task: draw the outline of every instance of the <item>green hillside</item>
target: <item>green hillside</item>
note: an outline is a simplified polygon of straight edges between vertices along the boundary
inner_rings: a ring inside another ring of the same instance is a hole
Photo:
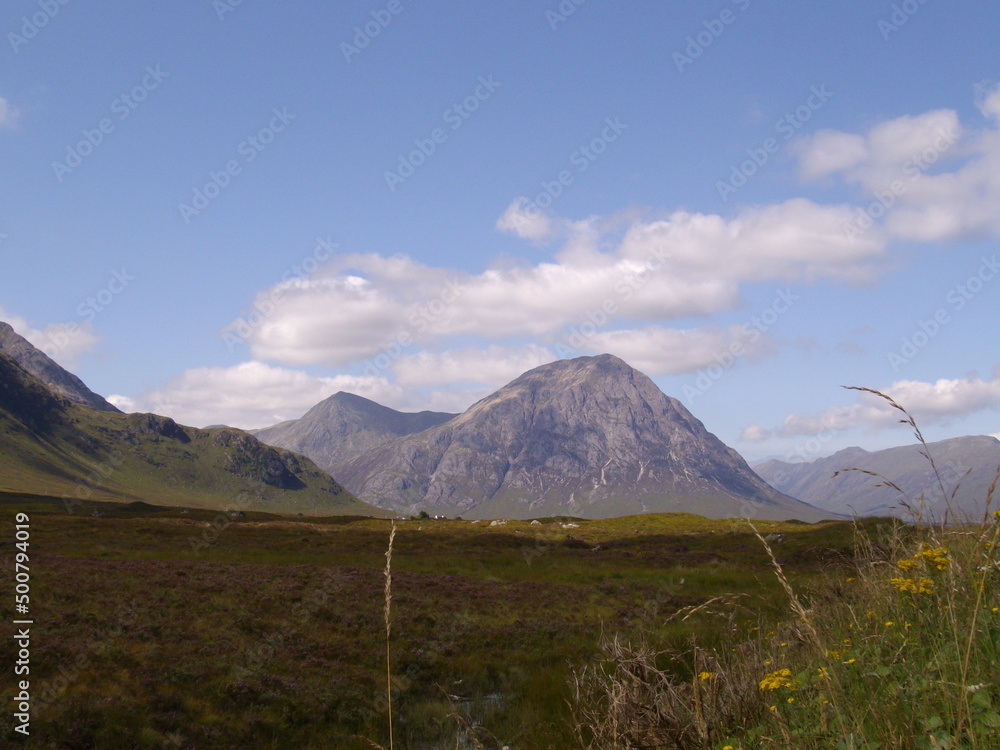
[[[385,512],[361,502],[304,456],[266,446],[248,433],[229,428],[205,430],[178,425],[170,418],[149,414],[116,414],[74,404],[59,396],[0,351],[0,491],[62,497],[67,510],[73,511],[85,500],[143,501],[156,504],[234,510],[252,510],[310,515],[357,515],[386,516]]]

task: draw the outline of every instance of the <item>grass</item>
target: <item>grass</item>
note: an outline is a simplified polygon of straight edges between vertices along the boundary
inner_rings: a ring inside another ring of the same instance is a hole
[[[775,624],[754,621],[748,638],[730,612],[720,612],[727,634],[722,640],[699,637],[682,647],[649,633],[633,641],[620,635],[605,635],[600,656],[575,674],[573,697],[577,746],[592,748],[662,748],[738,750],[780,749],[921,750],[962,748],[989,750],[1000,746],[1000,511],[994,509],[995,480],[978,519],[951,518],[952,524],[857,523],[852,567],[809,581],[793,581],[787,561],[780,561],[762,534],[754,532],[771,560],[775,576],[785,593],[787,615]],[[889,398],[915,432],[935,473],[941,476],[912,417]],[[922,517],[923,499],[907,499],[917,521]],[[945,502],[955,491],[939,484]]]
[[[386,677],[385,553],[392,522],[377,519],[285,517],[250,512],[227,522],[204,548],[190,544],[220,519],[216,511],[86,501],[70,516],[56,497],[0,495],[0,528],[10,529],[17,510],[31,516],[33,649],[32,688],[37,700],[31,748],[106,748],[161,747],[174,736],[184,748],[370,748],[373,742],[389,747]],[[392,554],[390,670],[394,746],[398,748],[454,747],[458,736],[469,747],[563,748],[574,746],[570,681],[573,667],[597,655],[602,631],[652,635],[680,646],[694,633],[726,635],[705,609],[682,622],[670,614],[736,588],[749,595],[733,605],[744,615],[777,621],[783,592],[769,572],[769,560],[748,529],[687,515],[577,522],[578,528],[563,528],[568,519],[509,523],[503,527],[455,520],[397,522]],[[766,522],[761,530],[787,534],[780,551],[795,582],[819,581],[847,564],[853,539],[850,523],[784,524]],[[0,641],[0,664],[15,660],[12,640]],[[9,717],[4,720],[0,744],[14,741]],[[12,535],[4,534],[0,557],[12,554]],[[4,579],[0,596],[9,596],[12,582]]]

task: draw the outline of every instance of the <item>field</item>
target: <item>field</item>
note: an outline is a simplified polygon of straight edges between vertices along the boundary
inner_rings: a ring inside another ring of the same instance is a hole
[[[3,498],[4,558],[11,555],[15,511],[29,514],[31,527],[33,720],[28,744],[12,732],[11,715],[4,716],[4,740],[36,748],[188,747],[193,748],[363,748],[388,744],[384,620],[384,568],[390,521],[351,518],[291,520],[256,513],[234,518],[211,511],[87,502],[67,514],[59,500],[9,494]],[[730,622],[746,632],[784,617],[788,603],[767,554],[744,521],[710,521],[689,514],[588,521],[556,519],[491,526],[486,522],[424,519],[398,522],[392,561],[391,665],[395,747],[451,747],[472,728],[484,747],[561,748],[574,746],[570,678],[596,656],[602,633],[651,639],[683,650],[695,634],[705,648],[732,636]],[[821,585],[844,576],[850,565],[854,532],[850,523],[803,524],[760,523],[760,532],[785,534],[776,550],[796,585]],[[5,665],[17,658],[11,639],[4,639],[0,656]],[[683,621],[672,614],[710,602]],[[9,576],[2,595],[13,597]]]

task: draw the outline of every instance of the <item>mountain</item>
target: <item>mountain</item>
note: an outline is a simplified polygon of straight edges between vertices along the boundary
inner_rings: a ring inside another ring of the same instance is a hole
[[[338,392],[315,406],[300,418],[254,431],[255,436],[267,444],[297,452],[309,457],[321,467],[335,475],[343,463],[356,456],[380,446],[396,438],[416,433],[441,424],[455,417],[455,414],[424,411],[417,413],[400,412],[354,394]]]
[[[56,392],[0,350],[0,491],[62,497],[69,511],[81,500],[119,500],[231,510],[250,510],[317,515],[386,515],[383,511],[361,503],[306,457],[265,445],[247,433],[230,428],[204,430],[178,425],[172,419],[151,414],[127,414],[97,410],[76,403]]]
[[[911,518],[914,514],[900,502],[905,501],[914,509],[922,509],[926,520],[943,520],[946,509],[951,508],[950,518],[981,518],[989,488],[1000,467],[1000,441],[990,436],[967,436],[927,444],[927,449],[937,465],[948,497],[947,503],[929,461],[921,453],[923,446],[914,445],[869,452],[857,447],[848,448],[830,456],[806,463],[790,463],[771,459],[755,467],[758,474],[779,490],[821,508],[835,512],[862,515],[890,515]],[[877,487],[881,480],[858,471],[844,472],[849,468],[855,468],[884,476],[903,490],[904,494],[887,486]]]
[[[365,501],[382,507],[413,512],[418,509],[473,518],[497,517],[522,518],[561,514],[588,517],[610,517],[636,513],[685,511],[712,517],[749,516],[813,521],[829,515],[778,492],[753,473],[742,458],[713,435],[676,400],[663,394],[648,377],[608,354],[558,361],[533,369],[469,408],[465,413],[430,429],[394,440],[347,461],[338,468],[338,479]]]
[[[73,402],[85,405],[98,410],[121,413],[118,409],[103,398],[89,389],[79,378],[66,370],[20,335],[7,323],[0,321],[0,350],[4,351],[23,368],[58,393]]]

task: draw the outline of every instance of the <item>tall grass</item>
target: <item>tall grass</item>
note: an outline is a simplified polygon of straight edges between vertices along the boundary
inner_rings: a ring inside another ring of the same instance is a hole
[[[386,558],[384,600],[385,643],[387,708],[390,750],[394,748],[392,713],[392,693],[390,651],[391,617],[392,583],[391,567],[393,547],[396,531],[395,523],[393,521],[389,538],[388,548],[385,554]]]
[[[836,748],[840,750],[987,750],[1000,748],[1000,512],[993,506],[999,471],[977,520],[956,518],[951,509],[938,520],[924,516],[922,499],[904,499],[916,523],[886,522],[873,534],[856,524],[856,563],[851,575],[831,574],[825,584],[808,591],[796,590],[785,575],[774,549],[758,535],[789,598],[788,620],[773,627],[760,625],[748,635],[731,622],[732,643],[723,648],[668,651],[646,642],[629,643],[611,635],[602,641],[602,658],[575,675],[573,704],[579,744],[588,749],[664,748],[732,750]],[[868,391],[888,400],[913,428],[947,502],[949,496],[912,415],[882,393]]]

